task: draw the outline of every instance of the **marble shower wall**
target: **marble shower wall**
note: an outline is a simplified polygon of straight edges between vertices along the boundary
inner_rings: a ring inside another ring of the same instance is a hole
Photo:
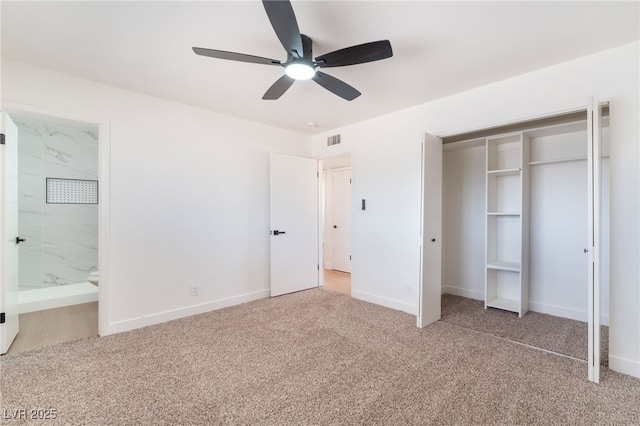
[[[98,269],[98,204],[46,204],[46,177],[98,180],[98,129],[94,126],[40,123],[35,121],[16,121],[19,133],[18,148],[19,234],[27,241],[19,245],[19,290],[25,290],[86,282],[88,273]]]

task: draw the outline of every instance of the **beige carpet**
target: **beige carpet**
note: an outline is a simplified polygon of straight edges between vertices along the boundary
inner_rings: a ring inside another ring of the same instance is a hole
[[[333,425],[516,424],[640,424],[640,380],[603,369],[601,385],[588,383],[586,363],[536,350],[440,321],[422,330],[416,329],[414,316],[356,300],[335,292],[317,289],[271,299],[267,299],[108,337],[88,339],[2,357],[2,409],[7,410],[39,408],[56,408],[58,424],[117,425],[206,425],[227,424],[250,425]],[[4,419],[5,424],[20,424],[24,422]]]
[[[520,319],[517,314],[497,309],[485,309],[482,301],[446,294],[442,298],[441,320],[445,322],[529,345],[584,360],[588,360],[588,334],[587,323],[529,311]],[[608,366],[608,327],[601,326],[601,364]]]

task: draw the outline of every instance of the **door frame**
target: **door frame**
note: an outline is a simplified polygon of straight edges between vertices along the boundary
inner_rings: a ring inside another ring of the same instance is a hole
[[[587,129],[588,141],[587,145],[588,181],[588,245],[585,251],[588,255],[588,379],[593,382],[599,383],[601,363],[600,354],[600,324],[601,314],[600,310],[601,272],[601,233],[602,219],[601,215],[602,209],[601,152],[602,134],[602,106],[599,102],[597,96],[592,96],[588,98],[587,117]]]
[[[588,301],[587,311],[588,341],[588,380],[598,383],[600,372],[600,344],[601,340],[600,329],[601,318],[600,269],[602,260],[601,253],[601,237],[600,210],[602,206],[601,188],[598,188],[596,194],[593,193],[593,179],[601,180],[601,165],[596,166],[595,174],[593,164],[600,161],[601,153],[599,145],[594,153],[593,144],[598,145],[602,142],[601,129],[602,119],[605,115],[602,109],[609,109],[610,101],[599,101],[598,96],[589,96],[586,105],[549,114],[545,114],[509,121],[496,126],[485,126],[458,132],[454,132],[438,135],[443,139],[463,135],[468,136],[464,140],[475,140],[474,134],[479,138],[485,138],[481,134],[488,130],[511,127],[544,120],[559,119],[577,114],[586,114],[587,121],[588,173],[587,184],[589,188],[588,197],[597,199],[591,201],[595,204],[589,213],[588,226],[595,227],[588,243],[589,247],[585,248],[585,252],[589,257],[587,264],[593,264],[593,270],[589,272],[595,280],[587,281]],[[608,284],[608,292],[611,293],[611,281],[609,275]],[[609,145],[613,140],[609,135]],[[612,186],[609,180],[609,191]],[[608,238],[610,243],[611,236],[609,233]]]
[[[351,272],[351,284],[350,288],[351,294],[353,293],[354,271],[353,262],[356,257],[356,250],[353,243],[354,240],[353,235],[354,224],[355,218],[353,205],[354,201],[355,188],[354,169],[354,158],[353,151],[349,151],[316,159],[319,163],[320,179],[318,180],[319,188],[318,192],[319,198],[318,206],[319,210],[320,225],[318,228],[319,235],[318,236],[319,245],[318,250],[319,255],[318,260],[318,264],[323,266],[320,270],[319,281],[321,285],[324,281],[324,245],[325,243],[324,236],[326,188],[326,177],[324,173],[324,161],[341,157],[349,157],[349,165],[340,167],[349,167],[351,170],[352,185],[351,190],[351,209],[350,213],[351,219],[351,229],[350,236],[352,263]]]
[[[109,304],[110,248],[110,166],[111,136],[110,131],[111,121],[107,118],[64,111],[38,106],[7,101],[2,101],[2,110],[10,116],[15,115],[27,115],[42,116],[50,118],[78,122],[93,125],[98,128],[98,178],[100,187],[99,194],[98,221],[98,266],[100,273],[100,282],[98,288],[98,335],[103,336],[110,334],[109,323]]]

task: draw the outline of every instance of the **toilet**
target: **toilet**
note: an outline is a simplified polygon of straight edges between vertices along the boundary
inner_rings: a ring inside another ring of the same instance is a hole
[[[88,278],[87,278],[90,283],[96,286],[98,286],[99,280],[99,273],[98,271],[94,271],[89,273]]]

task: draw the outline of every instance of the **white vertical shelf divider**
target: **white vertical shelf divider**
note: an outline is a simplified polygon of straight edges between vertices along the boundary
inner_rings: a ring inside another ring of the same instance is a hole
[[[529,310],[529,251],[530,245],[529,236],[530,222],[529,218],[530,206],[530,175],[529,171],[530,155],[530,137],[523,133],[522,138],[521,162],[522,166],[521,181],[522,185],[521,194],[521,244],[521,251],[520,290],[520,307],[519,316],[521,317]]]
[[[528,236],[529,222],[528,218],[529,186],[528,170],[529,166],[529,138],[520,133],[516,133],[490,137],[486,141],[486,239],[485,308],[491,307],[516,312],[520,317],[528,311],[528,252],[529,240]]]

